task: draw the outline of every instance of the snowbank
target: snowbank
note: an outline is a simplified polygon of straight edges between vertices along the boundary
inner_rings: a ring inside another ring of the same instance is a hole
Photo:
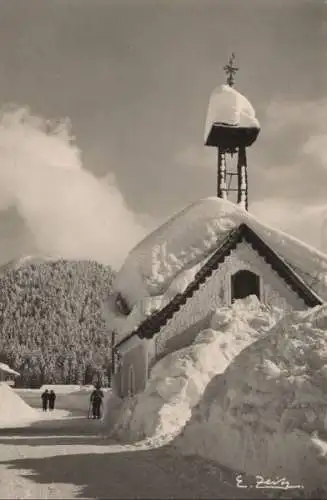
[[[57,394],[61,394],[82,393],[80,394],[88,393],[94,390],[95,386],[91,384],[87,385],[69,384],[45,384],[39,389],[37,389],[37,391],[42,392],[47,389],[50,390],[54,390]],[[102,388],[101,390],[105,392],[111,389],[109,388]],[[26,389],[29,390],[31,389]]]
[[[113,296],[121,293],[133,312],[127,317],[115,313],[114,302],[110,310],[110,323],[114,323],[116,331],[123,335],[137,327],[149,312],[159,309],[181,289],[192,280],[196,271],[211,254],[215,251],[232,229],[245,222],[250,227],[294,269],[301,279],[307,283],[318,295],[327,300],[327,256],[293,237],[264,225],[240,207],[222,199],[211,197],[193,203],[150,234],[131,251],[113,283]]]
[[[47,389],[49,390],[53,390],[58,394],[67,394],[77,392],[89,392],[95,389],[93,385],[81,386],[82,385],[69,384],[45,384],[38,390],[42,392]]]
[[[221,85],[214,90],[210,98],[205,127],[205,141],[206,141],[210,132],[212,125],[218,122],[226,125],[244,127],[251,127],[260,128],[260,124],[256,117],[254,108],[247,98],[233,88],[228,85]]]
[[[170,440],[178,433],[191,416],[192,408],[197,404],[211,379],[218,373],[222,373],[230,362],[240,351],[253,342],[273,324],[276,316],[281,315],[280,311],[270,311],[261,304],[256,297],[250,297],[242,301],[238,301],[230,308],[226,307],[216,311],[211,320],[211,328],[200,333],[193,344],[185,348],[167,355],[154,366],[145,392],[120,403],[112,399],[108,408],[105,412],[104,420],[110,428],[112,436],[125,440],[141,440],[149,438],[157,440]]]
[[[176,442],[177,447],[184,453],[198,454],[248,474],[274,478],[283,476],[294,483],[303,485],[307,493],[317,493],[317,489],[327,492],[327,304],[308,311],[291,313],[275,325],[265,337],[261,338],[246,349],[228,366],[224,374],[213,378],[201,401],[194,410],[192,418]]]
[[[34,421],[39,419],[39,413],[28,405],[5,383],[0,383],[0,426],[7,424],[16,423],[20,422],[21,423],[27,422]]]

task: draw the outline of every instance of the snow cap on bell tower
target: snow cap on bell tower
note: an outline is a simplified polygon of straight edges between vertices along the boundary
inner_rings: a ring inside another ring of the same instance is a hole
[[[227,82],[215,88],[211,95],[208,108],[205,130],[205,143],[207,143],[208,137],[213,125],[218,123],[231,126],[249,128],[255,128],[260,129],[259,121],[257,120],[255,111],[252,105],[248,99],[234,88],[235,82],[235,73],[240,69],[234,66],[235,56],[233,52],[228,64],[223,67],[227,75]]]
[[[260,124],[256,117],[255,111],[249,100],[243,95],[233,88],[235,81],[235,74],[239,69],[234,64],[236,55],[232,54],[228,64],[223,67],[227,75],[227,82],[214,90],[210,98],[205,128],[205,146],[217,147],[218,155],[217,196],[221,198],[228,199],[233,191],[237,193],[237,204],[242,205],[247,211],[248,205],[248,192],[246,148],[252,145],[256,140],[260,130]],[[237,168],[234,173],[227,164],[235,153],[237,157]],[[233,180],[236,175],[238,179],[237,188]]]

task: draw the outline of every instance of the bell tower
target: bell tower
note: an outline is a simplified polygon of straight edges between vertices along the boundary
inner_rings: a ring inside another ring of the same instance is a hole
[[[248,188],[247,155],[246,149],[254,143],[258,136],[260,129],[259,123],[255,116],[255,111],[247,99],[233,88],[235,84],[235,74],[239,69],[235,64],[235,57],[234,52],[223,69],[227,75],[226,84],[219,87],[212,93],[209,105],[206,127],[205,145],[217,148],[218,163],[217,168],[217,194],[219,198],[227,199],[242,206],[246,210],[248,210]]]

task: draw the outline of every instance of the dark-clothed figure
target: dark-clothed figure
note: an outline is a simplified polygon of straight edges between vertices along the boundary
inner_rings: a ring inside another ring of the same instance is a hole
[[[93,419],[100,419],[101,415],[101,410],[102,402],[104,395],[102,390],[100,384],[96,384],[96,388],[92,393],[90,399],[90,401],[92,405],[92,409]]]
[[[54,410],[55,405],[56,395],[54,391],[52,389],[49,394],[49,409],[50,411]]]
[[[49,399],[49,393],[47,388],[42,394],[41,397],[42,403],[42,407],[43,411],[47,411]]]

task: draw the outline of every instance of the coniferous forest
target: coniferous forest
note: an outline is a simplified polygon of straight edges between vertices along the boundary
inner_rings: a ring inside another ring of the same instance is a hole
[[[110,292],[114,274],[110,267],[91,261],[75,261],[60,260],[29,263],[15,269],[6,269],[0,280],[0,361],[7,363],[21,374],[15,385],[19,387],[38,387],[45,383],[68,384],[90,384],[98,377],[103,381],[110,377],[111,349],[110,351],[111,333],[103,317],[103,305]]]

